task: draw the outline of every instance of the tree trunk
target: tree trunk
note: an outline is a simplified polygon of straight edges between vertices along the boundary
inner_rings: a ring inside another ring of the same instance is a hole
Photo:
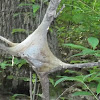
[[[40,72],[39,77],[41,84],[42,88],[43,100],[49,100],[49,80],[48,75],[44,73],[41,73]]]

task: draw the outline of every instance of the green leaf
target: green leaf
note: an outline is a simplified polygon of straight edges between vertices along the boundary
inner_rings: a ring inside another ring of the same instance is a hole
[[[20,80],[27,81],[27,82],[30,81],[30,78],[26,77],[19,77]]]
[[[92,73],[84,76],[83,80],[85,80],[89,77],[97,73],[95,72]]]
[[[8,77],[7,75],[7,79],[13,79],[15,77],[13,75],[9,75]]]
[[[38,94],[40,93],[36,94],[38,96],[42,98],[44,97],[43,94]]]
[[[81,49],[79,50],[88,49],[86,47],[79,45],[77,45],[69,43],[70,44],[63,44],[66,48],[66,46],[76,49]]]
[[[77,96],[86,95],[92,95],[90,92],[80,91],[76,92],[75,93],[74,91],[73,96]]]
[[[24,29],[19,28],[17,29],[13,29],[11,33],[13,34],[17,32],[18,34],[20,32],[25,33],[27,31]]]
[[[7,64],[7,62],[5,61],[1,63],[0,62],[0,66],[2,69],[6,69],[7,66],[11,66],[11,64]]]
[[[14,16],[13,17],[19,16],[21,13],[16,13],[12,15]]]
[[[82,22],[84,18],[83,14],[79,13],[75,14],[73,17],[73,21],[77,23],[78,23]]]
[[[34,0],[29,0],[33,3],[36,1]]]
[[[40,7],[40,6],[35,4],[32,6],[33,10],[34,15],[38,10]]]
[[[50,83],[54,86],[55,82],[54,84],[54,79],[50,78],[49,79]]]
[[[54,86],[55,86],[62,82],[66,80],[66,77],[62,77],[64,78],[61,78],[58,80],[56,82]]]
[[[80,63],[85,63],[89,61],[83,60],[84,61],[76,60],[71,60],[70,62],[71,64]]]
[[[5,63],[1,63],[0,65],[2,69],[6,69],[7,64]]]
[[[83,52],[83,54],[92,54],[96,53],[96,51],[89,49],[85,49],[81,52]]]
[[[80,74],[79,75],[82,73],[78,71],[68,70],[69,69],[65,70],[65,73],[69,73],[74,74],[72,73],[76,74]]]
[[[28,96],[24,94],[15,94],[11,97],[14,98],[20,96]]]
[[[95,51],[91,49],[85,48],[87,49],[85,49],[80,53],[73,55],[72,57],[76,56],[87,55],[95,55],[96,51]]]
[[[70,57],[80,56],[84,55],[82,51],[81,53],[76,54]]]
[[[60,100],[66,100],[66,97],[60,97]]]
[[[96,57],[100,57],[100,54],[96,53],[95,54]]]
[[[89,37],[88,40],[89,44],[91,45],[94,50],[99,43],[99,40],[97,38],[93,37]]]
[[[79,82],[84,83],[83,81],[85,80],[83,80],[84,76],[82,75],[78,76],[72,78],[76,78],[74,80]]]
[[[97,87],[97,90],[96,91],[98,95],[100,92],[100,82]]]
[[[33,74],[32,77],[32,83],[35,83],[37,79],[36,76],[37,78],[36,74]]]
[[[14,64],[16,65],[20,64],[20,59],[14,57]]]
[[[64,76],[65,77],[58,79],[60,80],[57,80],[54,86],[58,85],[59,83],[67,80],[70,81],[77,81],[83,83],[83,76],[70,77]]]
[[[22,60],[19,60],[18,68],[20,68],[27,63],[25,60],[21,59]]]
[[[97,77],[100,77],[100,73],[96,73],[96,76],[95,75],[94,79]]]

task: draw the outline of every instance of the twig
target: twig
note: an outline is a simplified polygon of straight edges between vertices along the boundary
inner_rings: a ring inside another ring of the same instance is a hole
[[[62,7],[57,14],[56,13],[55,17],[56,19],[65,7],[65,5],[64,3]]]
[[[43,1],[41,0],[40,12],[39,22],[39,26],[41,22],[41,17],[43,4]]]
[[[95,6],[97,1],[96,0],[94,1],[93,10],[95,10]]]
[[[92,8],[80,0],[77,0],[89,8],[94,12],[97,14],[99,13],[97,12]]]
[[[14,64],[14,55],[12,55],[12,67]]]
[[[85,11],[81,8],[80,7],[68,4],[65,4],[68,6],[80,9],[83,13]]]
[[[18,44],[19,43],[14,43],[7,39],[1,36],[0,35],[0,40],[4,41],[6,43],[11,46],[14,46]]]
[[[33,96],[33,100],[35,100],[36,91],[37,83],[37,76],[36,74],[34,86],[34,91],[33,89],[34,93]]]
[[[66,90],[62,92],[60,96],[59,94],[59,97],[55,100],[59,100],[61,96],[65,94],[67,92],[65,91],[69,91],[67,90],[75,85],[75,84],[69,87],[70,88],[64,89]]]
[[[87,85],[88,84],[83,83],[85,87],[89,90],[96,100],[99,100],[95,94],[93,92]]]
[[[39,93],[40,83],[38,84],[37,93],[35,94],[38,94]],[[38,100],[38,95],[36,99],[37,100]]]
[[[30,100],[33,100],[32,95],[32,67],[30,67]]]
[[[59,70],[70,68],[90,68],[94,66],[100,66],[100,62],[90,62],[92,63],[87,63],[75,64],[66,64],[65,62],[65,65],[62,65],[50,70],[51,71],[46,72],[46,74],[49,74]]]

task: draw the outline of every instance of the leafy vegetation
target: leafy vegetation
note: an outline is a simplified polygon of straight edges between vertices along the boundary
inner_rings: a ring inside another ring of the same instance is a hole
[[[27,31],[24,29],[19,29],[21,28],[17,29],[13,29],[11,33],[13,34],[17,32],[17,33],[21,33],[19,32],[24,33]]]
[[[30,19],[30,16],[34,18],[36,18],[36,15],[40,7],[41,6],[37,3],[36,2],[35,0],[30,0],[26,2],[24,2],[24,1],[19,4],[18,7],[19,9],[23,7],[24,8],[25,7],[29,7],[30,9],[30,11],[26,12],[20,12],[20,9],[19,12],[14,13],[13,16],[15,18],[19,16],[20,15],[24,16],[24,18],[26,21],[29,17]],[[27,33],[27,32],[27,30],[22,28],[16,28],[11,30],[13,31],[11,32],[12,34],[19,33],[26,33],[28,34],[31,33],[32,33],[32,31],[28,31],[28,32],[30,33]]]
[[[5,74],[6,73],[10,72],[11,73],[7,75],[6,80],[11,80],[11,83],[13,79],[14,80],[15,79],[20,81],[29,82],[30,80],[29,76],[22,76],[18,75],[18,72],[16,71],[20,70],[25,66],[27,66],[27,62],[25,60],[18,58],[14,57],[14,59],[11,58],[13,57],[7,57],[6,60],[1,63],[0,64],[0,74],[1,76]],[[24,94],[15,94],[10,97],[11,99],[12,100],[16,100],[17,97],[23,97],[21,98],[25,97],[29,99],[29,96],[27,96]],[[36,74],[34,74],[36,73],[32,74],[32,83],[34,84],[36,80]],[[14,69],[16,70],[15,74],[14,71],[13,72],[9,70],[10,68],[14,70]],[[3,86],[3,79],[0,83],[0,86]],[[12,64],[13,62],[13,66]]]
[[[89,69],[88,72],[90,74],[85,75],[81,75],[84,73],[79,73],[76,71],[66,71],[67,73],[69,72],[73,74],[73,73],[78,74],[80,75],[76,76],[78,75],[72,77],[66,76],[58,76],[61,78],[57,80],[54,86],[55,86],[64,81],[75,81],[79,82],[83,84],[82,89],[85,85],[86,88],[84,90],[86,91],[77,91],[73,93],[73,96],[77,96],[86,95],[84,96],[89,95],[93,95],[96,100],[100,100],[98,99],[98,95],[100,94],[100,75],[99,71],[100,73],[100,68],[99,68],[95,66],[93,69]],[[86,40],[88,40],[88,42],[91,47],[92,48],[88,48],[80,45],[70,44],[72,43],[68,44],[64,44],[65,48],[66,46],[73,49],[77,49],[82,51],[83,52],[74,55],[71,57],[79,56],[88,55],[92,55],[100,58],[100,50],[94,50],[97,49],[98,43],[99,45],[99,40],[97,38],[93,37],[90,37]],[[92,91],[93,86],[92,88],[91,86],[93,81],[95,82],[95,91]],[[74,60],[73,63],[76,63]],[[78,61],[79,64],[81,61]]]
[[[58,85],[60,82],[67,81],[76,81],[82,83],[83,84],[82,88],[86,91],[81,91],[77,92],[77,91],[73,93],[73,96],[86,95],[93,95],[96,100],[100,100],[97,98],[97,96],[100,92],[100,85],[99,87],[100,83],[100,72],[99,74],[100,68],[98,72],[94,71],[94,69],[88,71],[90,72],[90,73],[86,75],[80,75],[72,77],[64,76],[59,76],[60,78],[61,79],[57,80],[54,86]],[[94,80],[95,82],[95,86],[96,90],[94,93],[92,90],[93,86],[92,88],[91,85]],[[96,86],[97,83],[97,88]],[[75,73],[77,73],[76,71]],[[85,89],[84,87],[85,85]],[[95,94],[96,92],[96,96]]]
[[[76,43],[81,44],[85,44],[86,46],[86,44],[85,40],[89,37],[91,36],[100,39],[98,36],[100,31],[99,24],[100,26],[99,22],[100,18],[100,12],[99,14],[100,10],[100,1],[98,0],[94,1],[86,0],[82,1],[84,0],[69,0],[65,1],[67,0],[62,0],[62,4],[65,4],[66,6],[62,13],[60,15],[57,19],[56,24],[57,31],[60,43],[63,43],[68,42],[78,44]]]
[[[76,56],[87,55],[93,55],[99,57],[100,57],[100,50],[95,50],[97,47],[99,43],[99,40],[97,38],[93,37],[89,37],[88,40],[88,42],[92,48],[93,49],[85,47],[80,45],[70,44],[64,44],[65,48],[66,46],[76,49],[80,50],[78,49],[82,50],[82,52],[74,55],[72,56]]]
[[[66,0],[62,0],[60,7],[59,5],[59,9],[61,8],[64,3],[66,6],[60,15],[56,20],[54,28],[56,29],[56,32],[58,36],[59,46],[61,48],[62,52],[67,52],[68,54],[71,52],[72,52],[70,58],[70,63],[82,63],[89,62],[90,60],[94,61],[98,61],[100,58],[100,42],[99,44],[100,39],[99,34],[100,30],[99,25],[100,27],[100,1],[98,0],[92,0],[94,1],[88,0]],[[89,69],[82,71],[84,70],[77,72],[79,71],[67,70],[65,71],[66,75],[67,76],[59,76],[59,79],[56,81],[54,86],[58,86],[60,82],[60,84],[68,84],[68,82],[76,84],[75,83],[77,82],[82,84],[80,85],[77,84],[76,87],[81,87],[81,90],[73,92],[72,93],[73,96],[92,95],[96,100],[100,100],[98,99],[98,95],[100,94],[100,73],[99,75],[100,69],[96,66],[94,66],[94,68]],[[61,100],[66,100],[66,95],[62,94],[60,98],[64,98]],[[61,53],[64,54],[62,55],[67,57],[67,54],[65,53]],[[69,88],[71,87],[70,85]]]

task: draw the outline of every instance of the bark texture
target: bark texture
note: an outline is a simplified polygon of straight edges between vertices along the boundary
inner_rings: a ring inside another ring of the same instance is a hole
[[[49,80],[48,75],[47,75],[44,73],[40,73],[39,78],[41,83],[43,94],[43,100],[49,100],[49,94],[48,96],[49,92]]]
[[[28,7],[23,6],[25,7],[18,7],[19,4],[22,3],[22,0],[16,0],[18,1],[14,0],[13,1],[11,0],[0,0],[0,35],[14,42],[19,43],[25,39],[30,33],[36,29],[43,18],[44,15],[46,10],[46,6],[42,6],[41,14],[40,16],[40,12],[39,10],[36,16],[36,18],[33,18],[33,14],[32,7],[28,6],[30,7],[26,6]],[[57,41],[56,34],[55,32],[54,34],[50,35],[48,35],[48,39],[50,48],[51,48],[53,53],[57,55],[58,55]],[[21,28],[26,30],[26,32],[22,33],[24,32],[17,32],[13,34],[11,33],[13,29],[17,29],[20,28],[21,30]],[[23,0],[27,3],[28,3],[28,0]],[[1,39],[0,42],[2,43]],[[29,14],[30,11],[30,16]]]

